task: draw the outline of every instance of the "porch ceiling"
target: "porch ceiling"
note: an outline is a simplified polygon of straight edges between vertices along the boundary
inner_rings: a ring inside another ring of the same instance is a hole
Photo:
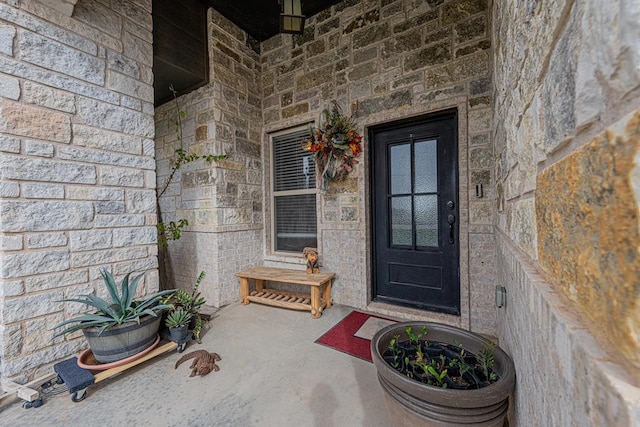
[[[186,93],[208,82],[207,53],[206,9],[211,7],[224,16],[259,42],[269,39],[279,33],[279,15],[280,11],[279,0],[153,0],[154,38],[154,97],[156,106],[173,99],[169,88],[171,84],[179,94]],[[342,0],[302,0],[302,11],[305,16],[310,17]],[[249,43],[255,48],[256,43]]]
[[[220,0],[204,0],[205,5],[212,7],[260,42],[265,40],[275,35],[279,32],[279,18],[280,8],[278,0],[244,0],[240,1]],[[302,0],[302,11],[305,16],[310,17],[342,0]]]

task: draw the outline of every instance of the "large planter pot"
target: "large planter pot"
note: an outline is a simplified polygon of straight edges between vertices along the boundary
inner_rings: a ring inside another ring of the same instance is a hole
[[[83,332],[88,342],[94,356],[97,361],[103,363],[111,363],[134,355],[146,349],[155,342],[161,321],[161,316],[154,316],[148,315],[141,318],[139,324],[136,322],[130,322],[108,328],[99,335],[97,327],[83,329]]]
[[[404,328],[409,325],[416,332],[424,326],[428,329],[426,340],[452,344],[460,343],[465,350],[477,354],[488,341],[481,336],[461,329],[441,324],[426,322],[402,322],[385,327],[376,333],[371,342],[372,359],[378,373],[378,379],[384,391],[389,411],[389,419],[394,426],[463,426],[502,427],[508,410],[509,398],[515,384],[515,371],[512,359],[500,347],[495,347],[493,369],[499,376],[498,381],[483,388],[471,390],[459,390],[443,388],[423,384],[402,374],[390,366],[382,357],[395,335],[400,335],[399,341],[409,340]]]

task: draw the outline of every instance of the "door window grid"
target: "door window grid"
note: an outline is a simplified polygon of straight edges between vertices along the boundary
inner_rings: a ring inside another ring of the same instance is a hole
[[[390,174],[389,193],[390,243],[391,247],[422,248],[439,246],[438,226],[437,191],[438,186],[437,167],[437,140],[431,139],[392,145],[389,146],[389,166]]]

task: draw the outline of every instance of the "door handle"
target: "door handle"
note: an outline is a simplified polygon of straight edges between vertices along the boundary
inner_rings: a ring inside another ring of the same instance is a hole
[[[455,217],[453,214],[449,214],[447,219],[449,226],[449,241],[450,245],[455,243],[454,236],[454,230],[453,225],[455,222]]]

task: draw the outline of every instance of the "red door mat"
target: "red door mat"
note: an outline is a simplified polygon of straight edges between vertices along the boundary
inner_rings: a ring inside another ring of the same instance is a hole
[[[314,342],[337,350],[356,357],[372,362],[370,346],[370,340],[376,331],[387,325],[395,322],[395,321],[357,311],[353,311],[321,337]]]

